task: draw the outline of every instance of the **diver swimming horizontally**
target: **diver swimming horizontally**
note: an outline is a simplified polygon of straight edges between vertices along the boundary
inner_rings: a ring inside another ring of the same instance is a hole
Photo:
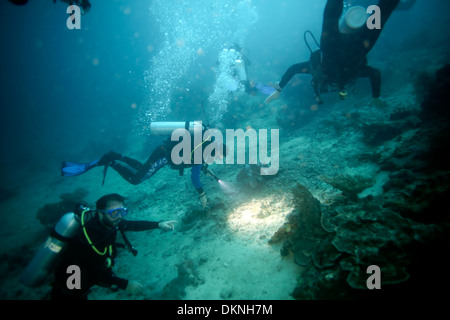
[[[192,160],[190,164],[185,163],[175,164],[172,160],[172,151],[179,141],[171,141],[169,137],[163,145],[158,146],[144,163],[113,151],[108,152],[99,159],[86,163],[62,162],[61,175],[67,177],[80,175],[96,167],[103,166],[103,183],[104,185],[107,168],[110,167],[122,176],[125,180],[134,185],[138,185],[144,181],[149,179],[160,169],[168,164],[170,168],[178,171],[182,176],[185,168],[191,168],[191,181],[199,195],[199,199],[204,209],[207,205],[207,198],[200,179],[201,171],[217,180],[217,178],[208,168],[206,163],[195,164]],[[199,122],[153,122],[151,125],[152,131],[159,135],[170,135],[176,126],[183,128],[199,124]],[[202,150],[214,142],[205,140],[198,146],[191,145],[191,160],[195,149]],[[225,157],[227,153],[226,144],[217,145],[218,154],[213,154],[216,158]],[[206,128],[199,128],[203,132]],[[194,138],[190,141],[194,144]]]

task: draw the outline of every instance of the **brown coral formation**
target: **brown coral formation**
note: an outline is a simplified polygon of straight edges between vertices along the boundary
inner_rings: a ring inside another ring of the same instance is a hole
[[[347,175],[338,175],[334,177],[329,177],[324,175],[320,175],[319,178],[320,179],[333,187],[342,191],[343,195],[349,197],[350,200],[354,201],[358,201],[358,193],[362,192],[363,190],[372,186],[374,182],[372,178],[365,177],[361,175],[353,175],[355,176]]]

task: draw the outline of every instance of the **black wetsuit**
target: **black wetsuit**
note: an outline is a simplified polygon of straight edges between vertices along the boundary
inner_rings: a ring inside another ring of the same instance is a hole
[[[185,168],[192,167],[191,178],[192,183],[199,194],[203,192],[202,184],[200,179],[201,171],[203,164],[193,164],[195,163],[188,164],[182,163],[177,165],[172,162],[171,157],[172,148],[180,142],[167,140],[165,144],[156,148],[146,162],[142,163],[134,159],[124,156],[122,156],[110,164],[110,167],[117,171],[123,178],[133,185],[137,185],[150,178],[160,169],[166,165],[169,164],[171,168],[180,172],[181,176]],[[203,149],[212,142],[208,141],[201,144],[202,155],[203,153]],[[191,151],[195,148],[192,143]],[[193,136],[191,142],[194,142]]]
[[[339,20],[343,11],[343,0],[328,0],[324,12],[323,23],[320,44],[321,49],[313,53],[309,61],[293,65],[287,70],[280,81],[279,85],[282,89],[294,75],[298,73],[308,73],[314,76],[313,86],[316,96],[319,96],[321,89],[325,89],[328,85],[336,85],[339,89],[343,90],[347,84],[360,77],[366,77],[370,78],[372,89],[372,96],[376,98],[380,96],[381,84],[380,72],[376,69],[367,65],[366,55],[372,48],[375,44],[384,26],[391,14],[398,4],[400,0],[380,0],[378,4],[381,11],[381,29],[370,29],[364,26],[353,33],[348,34],[344,34],[339,31]]]
[[[125,180],[134,185],[137,185],[148,179],[155,174],[158,170],[170,162],[170,154],[165,144],[161,146],[157,147],[146,161],[145,163],[142,163],[137,160],[131,158],[123,155],[120,159],[117,159],[109,166],[118,172]]]
[[[97,214],[93,218],[86,222],[86,232],[92,243],[101,254],[97,253],[89,243],[82,228],[77,236],[70,241],[67,251],[63,253],[62,259],[57,266],[51,294],[52,300],[65,299],[86,299],[91,287],[95,285],[125,289],[128,284],[128,280],[115,276],[112,270],[117,253],[116,235],[118,230],[125,231],[144,231],[158,228],[158,222],[152,221],[130,221],[122,220],[118,227],[113,229],[107,229],[100,221]],[[68,289],[66,283],[69,276],[66,269],[71,265],[75,265],[80,268],[81,276],[81,289]]]

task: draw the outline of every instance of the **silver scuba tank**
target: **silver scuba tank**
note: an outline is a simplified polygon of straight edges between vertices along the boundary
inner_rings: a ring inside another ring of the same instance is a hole
[[[56,264],[61,253],[64,252],[68,245],[68,240],[75,237],[79,231],[81,226],[79,219],[73,212],[63,215],[56,225],[52,233],[44,244],[39,250],[20,276],[20,281],[24,284],[31,287],[36,287],[43,284],[48,276],[52,271]]]
[[[236,72],[237,76],[241,82],[243,82],[247,81],[247,76],[245,67],[245,63],[243,59],[244,58],[239,58],[235,60],[235,64]]]
[[[156,135],[166,135],[170,136],[176,129],[184,129],[188,130],[192,135],[197,131],[201,133],[203,128],[201,121],[172,122],[163,121],[159,122],[151,122],[150,127],[151,134]]]

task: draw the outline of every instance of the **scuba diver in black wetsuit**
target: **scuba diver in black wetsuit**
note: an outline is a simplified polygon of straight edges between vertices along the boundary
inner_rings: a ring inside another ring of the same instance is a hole
[[[128,213],[128,209],[124,207],[124,197],[116,193],[103,196],[96,203],[96,210],[92,211],[81,206],[73,213],[69,213],[63,216],[52,231],[46,243],[38,252],[22,274],[21,281],[28,286],[35,287],[44,283],[50,272],[54,272],[53,286],[50,297],[54,300],[87,300],[90,289],[95,285],[126,290],[132,293],[139,293],[143,287],[139,282],[118,277],[114,274],[113,269],[117,253],[117,248],[121,246],[128,248],[135,256],[137,252],[132,246],[124,232],[129,231],[144,231],[159,228],[166,231],[174,229],[174,225],[177,221],[158,222],[154,221],[127,221],[122,218]],[[78,288],[70,288],[68,284],[71,273],[67,273],[69,266],[78,266],[80,279]],[[121,234],[125,244],[120,245],[115,242],[118,230]]]
[[[106,170],[108,166],[112,168],[122,176],[125,180],[134,185],[137,185],[150,178],[160,169],[169,163],[171,168],[178,171],[182,176],[185,168],[191,168],[191,181],[199,195],[199,199],[204,209],[207,207],[207,198],[201,182],[200,177],[202,171],[217,180],[219,179],[210,171],[205,163],[196,164],[192,160],[190,165],[184,163],[178,164],[172,162],[172,151],[175,146],[181,142],[177,141],[171,141],[169,137],[164,144],[156,148],[144,164],[139,161],[112,151],[108,152],[99,159],[88,163],[83,163],[63,162],[61,172],[62,176],[74,176],[82,174],[95,167],[104,166],[104,177],[106,174]],[[203,155],[203,149],[214,142],[205,140],[198,146],[193,145],[194,139],[191,139],[191,161],[194,150],[200,146]],[[217,146],[218,155],[214,154],[213,157],[222,159],[227,153],[226,145],[222,143]]]
[[[89,0],[61,0],[61,1],[66,3],[69,5],[76,5],[80,7],[82,11],[82,14],[84,14],[88,12],[90,10],[91,6]],[[8,0],[12,3],[16,5],[24,5],[28,3],[28,0]],[[56,0],[53,0],[53,3],[56,3]]]
[[[320,44],[320,49],[312,53],[309,61],[293,65],[288,69],[276,87],[276,91],[269,96],[265,102],[269,103],[278,98],[283,88],[296,73],[310,73],[313,77],[312,83],[317,103],[323,103],[319,93],[327,91],[329,85],[333,85],[339,87],[341,99],[346,99],[345,86],[360,77],[366,77],[370,78],[372,89],[372,104],[380,106],[384,103],[380,100],[381,82],[380,71],[368,65],[366,56],[375,44],[386,22],[398,4],[401,0],[379,0],[378,5],[380,9],[381,29],[368,29],[365,24],[349,33],[340,32],[339,21],[343,11],[344,0],[328,0],[325,6]]]

